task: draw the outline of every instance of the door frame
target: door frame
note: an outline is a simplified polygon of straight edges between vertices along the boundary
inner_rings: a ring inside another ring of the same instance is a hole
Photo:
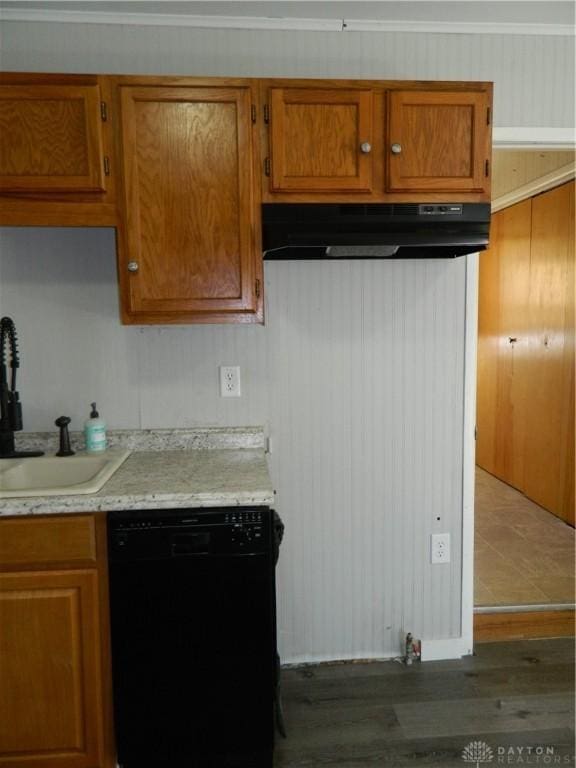
[[[474,556],[475,546],[474,533],[475,515],[474,511],[475,503],[476,408],[477,386],[478,308],[479,263],[480,253],[466,255],[465,298],[464,402],[463,443],[462,508],[462,583],[461,606],[461,628],[463,655],[473,654],[474,586]]]
[[[474,551],[475,495],[474,491],[475,473],[475,446],[478,330],[478,301],[479,253],[466,256],[466,279],[464,381],[463,465],[462,486],[462,579],[461,606],[461,634],[459,645],[463,655],[471,654],[473,650],[474,630]],[[492,149],[562,150],[567,149],[576,149],[576,135],[572,129],[531,128],[494,128]]]

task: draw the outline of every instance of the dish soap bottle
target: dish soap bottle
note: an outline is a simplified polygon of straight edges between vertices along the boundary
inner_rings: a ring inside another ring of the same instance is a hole
[[[85,422],[84,429],[86,451],[89,453],[96,453],[105,451],[107,447],[106,429],[106,425],[105,421],[99,418],[99,414],[96,408],[96,403],[92,402],[91,409],[90,418]]]

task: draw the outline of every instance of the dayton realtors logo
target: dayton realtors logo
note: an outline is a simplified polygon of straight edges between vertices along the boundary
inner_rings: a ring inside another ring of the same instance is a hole
[[[494,758],[493,750],[483,741],[472,741],[464,749],[462,755],[463,762],[474,764],[476,768],[480,768],[481,764],[491,763]]]
[[[466,763],[473,765],[478,768],[485,764],[512,765],[534,765],[545,766],[574,765],[574,756],[557,754],[553,746],[520,746],[498,747],[494,750],[484,741],[472,741],[464,749],[462,753],[462,760]]]

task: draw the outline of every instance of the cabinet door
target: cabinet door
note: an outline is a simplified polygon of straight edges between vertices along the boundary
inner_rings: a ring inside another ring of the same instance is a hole
[[[126,231],[120,266],[124,289],[125,317],[126,322],[180,322],[242,320],[252,322],[260,308],[258,260],[255,247],[256,209],[253,199],[253,167],[251,93],[248,88],[210,88],[121,86],[121,100]]]
[[[388,191],[409,192],[489,192],[490,122],[490,97],[489,92],[393,91],[389,93],[388,169]]]
[[[372,143],[372,106],[373,96],[370,90],[348,89],[271,88],[270,93],[270,190],[276,192],[305,192],[309,191],[344,192],[370,192],[372,188]]]
[[[99,656],[100,643],[97,601],[97,575],[95,570],[8,573],[0,574],[0,723],[0,767],[12,768],[94,768],[102,764],[102,703]]]
[[[105,181],[100,108],[101,100],[99,86],[61,85],[5,85],[0,86],[0,192],[105,192]]]

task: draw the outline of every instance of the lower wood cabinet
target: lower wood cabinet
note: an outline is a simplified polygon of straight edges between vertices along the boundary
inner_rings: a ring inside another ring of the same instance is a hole
[[[104,522],[89,516],[42,517],[38,518],[7,518],[0,521],[1,550],[15,552],[16,556],[2,558],[0,580],[0,767],[7,768],[108,768],[115,765],[111,732],[111,694],[107,614]],[[51,520],[56,524],[47,549],[46,542]],[[70,545],[74,552],[67,564],[63,563],[70,554]],[[52,547],[52,561],[45,555]],[[85,535],[92,532],[93,542]]]

